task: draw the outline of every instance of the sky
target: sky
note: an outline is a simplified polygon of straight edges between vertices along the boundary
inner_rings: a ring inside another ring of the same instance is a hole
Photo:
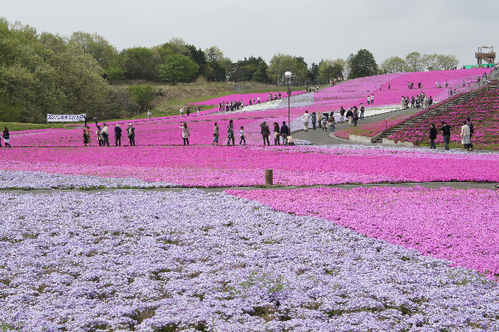
[[[234,62],[251,56],[263,58],[268,64],[273,56],[278,53],[304,57],[307,64],[318,63],[323,59],[344,59],[362,49],[367,49],[373,54],[378,65],[391,56],[405,57],[408,53],[415,51],[425,54],[456,55],[460,65],[476,64],[475,54],[480,46],[494,46],[499,53],[499,7],[495,1],[483,0],[478,2],[467,0],[352,0],[348,1],[328,0],[289,0],[285,1],[269,0],[80,0],[0,0],[0,16],[13,23],[17,21],[35,28],[38,33],[47,32],[69,37],[73,32],[80,31],[99,34],[120,51],[134,46],[153,47],[167,42],[173,38],[181,38],[187,43],[204,50],[215,45]]]

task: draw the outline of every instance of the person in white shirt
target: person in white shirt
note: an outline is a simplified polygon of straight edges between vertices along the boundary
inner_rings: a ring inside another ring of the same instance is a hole
[[[101,132],[103,139],[103,146],[110,146],[109,142],[108,133],[108,128],[106,124],[107,123],[102,124],[104,125],[103,130],[102,128]]]
[[[304,129],[307,133],[308,131],[308,130],[310,118],[311,117],[309,113],[307,112],[309,111],[305,111],[305,112],[302,117],[303,125],[304,125]]]

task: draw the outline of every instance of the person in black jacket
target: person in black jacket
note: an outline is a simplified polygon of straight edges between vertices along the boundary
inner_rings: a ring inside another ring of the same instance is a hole
[[[3,133],[3,137],[5,146],[6,147],[10,148],[12,146],[8,143],[10,143],[10,135],[9,131],[7,127],[4,127]]]
[[[117,146],[121,146],[121,142],[122,130],[118,123],[116,126],[114,130],[115,132],[115,145]]]
[[[351,126],[353,119],[353,113],[351,108],[346,112],[346,116],[347,118],[349,123],[349,127]]]
[[[433,149],[436,149],[435,142],[435,140],[437,136],[437,131],[435,123],[432,123],[430,129],[429,140],[430,138],[431,147],[429,148]]]
[[[287,138],[289,134],[289,130],[288,126],[287,126],[285,121],[283,121],[283,124],[280,129],[280,133],[282,137],[283,141],[283,145],[288,145],[288,140]]]
[[[263,139],[263,144],[264,146],[266,141],[268,146],[269,144],[270,146],[269,138],[270,134],[270,130],[268,124],[267,126],[266,121],[265,121],[260,125],[261,127],[261,132]]]
[[[442,129],[442,133],[444,141],[445,146],[445,150],[449,150],[449,145],[451,133],[451,126],[445,123],[447,122],[443,121],[442,124],[443,125],[441,129]]]

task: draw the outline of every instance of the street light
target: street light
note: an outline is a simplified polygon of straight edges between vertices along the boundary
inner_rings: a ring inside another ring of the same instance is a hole
[[[288,92],[287,90],[288,96],[288,124],[289,132],[288,136],[291,135],[291,130],[290,111],[290,98],[291,94],[290,87],[290,78],[292,77],[292,73],[290,71],[286,71],[284,75],[287,80],[287,84]]]

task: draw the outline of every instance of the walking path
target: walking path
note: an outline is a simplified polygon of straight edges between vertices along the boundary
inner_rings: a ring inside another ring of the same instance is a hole
[[[357,142],[343,139],[335,137],[334,133],[330,133],[329,130],[324,131],[324,130],[318,128],[315,130],[309,129],[307,133],[303,130],[293,133],[292,135],[294,139],[303,140],[307,140],[313,145],[332,145],[343,144],[366,145],[366,143]],[[365,124],[381,121],[383,121],[394,116],[396,114],[396,116],[410,114],[416,110],[412,108],[409,108],[405,110],[400,109],[394,112],[386,113],[373,116],[366,117],[358,120],[358,126]],[[337,123],[335,126],[336,130],[348,129],[348,120],[342,123]],[[378,144],[372,144],[375,145],[380,145]]]

